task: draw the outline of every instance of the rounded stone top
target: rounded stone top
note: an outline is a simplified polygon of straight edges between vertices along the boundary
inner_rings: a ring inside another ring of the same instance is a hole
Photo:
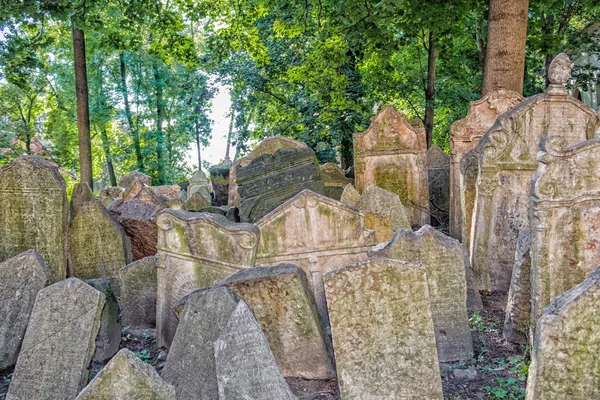
[[[572,66],[571,61],[568,55],[564,53],[561,53],[553,59],[549,67],[548,73],[548,77],[550,84],[565,86],[571,74]]]

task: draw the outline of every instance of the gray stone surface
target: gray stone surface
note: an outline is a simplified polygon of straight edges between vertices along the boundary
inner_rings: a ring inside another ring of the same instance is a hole
[[[64,279],[66,275],[67,263],[67,228],[68,206],[65,183],[56,166],[47,162],[39,156],[20,156],[18,159],[0,169],[0,262],[17,255],[30,249],[35,249],[43,256],[48,266],[52,271],[56,280]]]
[[[70,218],[73,218],[76,209],[80,204],[90,202],[95,200],[94,194],[87,183],[83,182],[78,182],[74,187],[71,195],[70,202]]]
[[[174,388],[162,380],[151,365],[139,360],[134,353],[127,349],[122,349],[96,376],[81,392],[75,400],[176,400]]]
[[[531,297],[530,288],[531,283],[530,278],[531,256],[530,258],[531,238],[531,230],[523,230],[519,232],[515,254],[515,258],[505,315],[503,334],[503,339],[515,343],[527,344],[527,336],[530,329]]]
[[[119,187],[124,187],[122,188],[129,189],[135,182],[140,182],[148,186],[152,186],[152,182],[150,177],[138,171],[133,171],[121,178],[119,182]]]
[[[325,289],[327,297],[341,396],[345,400],[420,399],[442,399],[442,389],[426,274],[424,267],[419,264],[387,259],[371,259],[325,275]]]
[[[142,259],[128,265],[120,270],[120,290],[121,322],[124,327],[130,327],[134,329],[152,329],[156,327],[156,309],[157,287],[157,262],[156,257],[153,256]]]
[[[360,199],[360,195],[356,189],[355,188],[353,184],[350,183],[345,186],[341,195],[340,200],[343,203],[353,207],[356,207]]]
[[[200,191],[197,191],[189,197],[181,206],[181,209],[186,211],[197,212],[201,210],[210,206],[212,201],[201,194]]]
[[[218,400],[244,400],[248,399],[259,400],[297,400],[296,396],[292,393],[270,349],[268,341],[261,329],[260,325],[256,320],[252,311],[244,301],[240,300],[222,333],[214,344],[219,395]]]
[[[346,177],[344,172],[337,164],[331,163],[325,163],[319,167],[319,174],[324,186],[322,194],[336,200],[340,200],[342,194],[346,185],[353,182],[353,180]]]
[[[109,282],[101,279],[86,280],[85,283],[102,293],[105,297],[105,302],[100,321],[100,327],[95,342],[96,347],[93,357],[93,361],[104,363],[111,358],[118,352],[121,339],[122,326],[120,322],[120,312],[117,300]]]
[[[95,341],[100,325],[100,319],[105,301],[104,295],[95,289],[76,278],[69,278],[42,289],[38,293],[9,388],[6,400],[73,400],[87,381],[88,369],[95,347]]]
[[[583,400],[600,398],[600,371],[599,367],[600,338],[600,269],[595,269],[583,282],[554,298],[544,310],[536,326],[534,344],[526,391],[526,400]]]
[[[163,379],[174,386],[179,400],[190,399],[209,400],[218,399],[218,389],[215,362],[214,344],[223,331],[238,303],[238,299],[229,288],[223,287],[197,290],[186,296],[176,303],[175,307],[178,311],[180,322],[165,364],[162,374]]]
[[[228,204],[229,182],[229,174],[231,163],[228,159],[227,161],[211,167],[209,171],[210,175],[211,182],[214,194],[213,205],[218,206],[223,206]]]
[[[445,233],[449,233],[450,194],[450,157],[438,146],[434,144],[427,150],[428,175],[429,199],[431,218],[431,225],[439,229],[442,229]]]
[[[376,213],[386,216],[389,220],[393,231],[400,228],[411,229],[411,210],[405,207],[402,203],[399,196],[395,193],[384,189],[376,185],[367,185],[362,194],[356,206],[359,209]]]
[[[52,279],[52,272],[47,266],[41,255],[34,250],[30,250],[0,263],[0,368],[15,365],[38,291],[44,288]]]

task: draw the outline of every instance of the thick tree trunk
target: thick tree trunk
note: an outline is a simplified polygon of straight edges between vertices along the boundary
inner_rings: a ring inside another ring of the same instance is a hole
[[[86,63],[85,40],[83,31],[73,26],[72,33],[74,56],[75,82],[76,91],[78,135],[79,143],[80,181],[86,182],[93,191],[92,161],[89,112]]]
[[[522,94],[523,88],[528,11],[529,0],[489,0],[487,38],[485,63],[482,92],[482,96],[492,91],[502,88],[513,90]]]
[[[156,151],[158,175],[158,184],[161,185],[166,182],[166,177],[165,175],[166,169],[164,153],[164,135],[162,126],[164,118],[164,109],[163,86],[159,69],[155,61],[153,66],[154,74],[154,78],[156,102]]]
[[[136,169],[143,172],[144,168],[140,142],[139,135],[137,128],[133,122],[129,101],[128,97],[128,93],[126,75],[126,66],[124,52],[120,52],[120,63],[121,85],[122,97],[123,95],[126,116],[133,140],[134,148],[136,156],[137,164]]]
[[[104,152],[111,186],[115,187],[117,186],[117,182],[112,158],[112,154],[110,150],[110,145],[105,125],[100,130],[102,142]]]
[[[426,106],[425,113],[425,119],[424,123],[426,131],[427,144],[427,148],[431,147],[432,143],[434,116],[435,106],[434,102],[435,98],[435,87],[436,53],[435,47],[436,47],[437,40],[434,31],[429,31],[428,48],[428,60],[427,83],[427,87],[425,93]]]

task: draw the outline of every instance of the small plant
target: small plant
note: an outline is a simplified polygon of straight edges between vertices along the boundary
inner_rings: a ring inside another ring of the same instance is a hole
[[[518,379],[514,378],[500,378],[496,378],[497,386],[485,386],[484,389],[490,396],[491,399],[503,399],[520,400],[525,398],[525,390],[521,388],[516,385]]]
[[[150,337],[150,335],[146,332],[145,331],[141,333],[140,336],[142,340],[147,341]]]
[[[470,325],[472,329],[478,332],[483,332],[488,333],[495,329],[497,325],[495,322],[491,322],[487,321],[481,316],[480,312],[474,312],[469,320]]]
[[[136,357],[143,361],[147,363],[150,363],[150,361],[152,358],[152,357],[148,352],[148,351],[144,349],[145,350],[139,351],[135,353]]]

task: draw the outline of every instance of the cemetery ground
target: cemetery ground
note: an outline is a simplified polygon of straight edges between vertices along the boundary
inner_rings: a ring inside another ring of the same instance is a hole
[[[471,360],[440,364],[444,397],[445,400],[511,399],[524,399],[529,360],[528,347],[509,343],[502,338],[502,329],[504,321],[504,306],[506,302],[506,293],[493,293],[481,295],[484,307],[481,312],[469,312],[474,351]],[[123,330],[120,347],[130,349],[141,360],[152,365],[160,374],[165,363],[154,337],[154,330],[131,330],[125,326]],[[287,383],[299,399],[308,400],[340,400],[338,385],[335,380],[305,380],[297,378],[288,378]],[[0,369],[0,400],[4,400],[10,383],[13,368]],[[102,369],[105,364],[92,362],[89,381]]]

